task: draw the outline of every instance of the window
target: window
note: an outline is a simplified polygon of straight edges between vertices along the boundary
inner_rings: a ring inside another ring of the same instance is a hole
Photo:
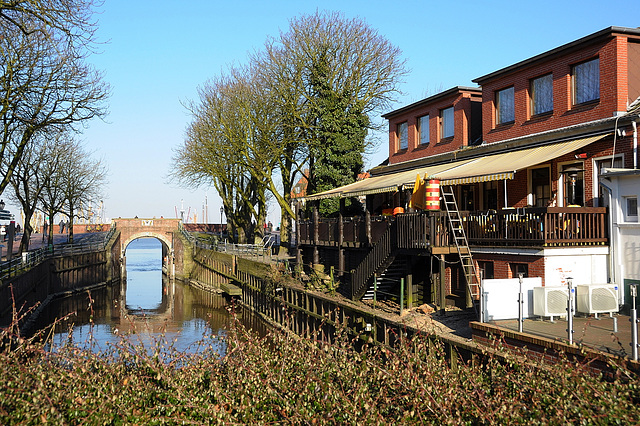
[[[496,181],[483,182],[483,208],[486,210],[498,210],[498,182]]]
[[[566,164],[562,166],[562,174],[564,178],[564,206],[584,206],[584,171],[582,163],[575,163],[573,164]]]
[[[584,103],[600,99],[600,84],[599,63],[599,59],[595,59],[575,65],[572,69],[573,97],[573,101],[574,105],[578,105]]]
[[[474,199],[474,186],[470,185],[460,185],[460,204],[459,206],[461,210],[471,211],[475,210],[474,206],[475,204]]]
[[[638,215],[637,196],[630,196],[625,198],[625,222],[638,222]]]
[[[531,169],[531,189],[533,197],[532,204],[536,207],[545,207],[549,205],[550,201],[551,188],[550,183],[550,169],[547,167],[541,167],[543,168]]]
[[[429,114],[418,118],[418,124],[419,140],[421,145],[429,144],[430,140],[429,135]]]
[[[440,127],[441,139],[453,137],[454,135],[454,107],[450,107],[445,109],[441,110],[440,115]]]
[[[496,110],[497,114],[496,121],[498,125],[512,122],[515,120],[514,105],[514,88],[510,87],[496,92]]]
[[[404,122],[397,125],[397,139],[399,143],[399,148],[400,150],[407,149],[408,147],[408,127],[407,122]]]
[[[553,110],[553,83],[552,74],[546,74],[548,75],[533,79],[531,82],[530,92],[531,100],[531,114],[534,115],[544,114]]]
[[[527,278],[528,276],[528,264],[522,263],[511,263],[510,265],[511,273],[513,278],[519,278],[520,274],[522,274],[523,278]]]
[[[598,174],[598,178],[597,182],[599,182],[601,174],[603,173],[605,168],[623,168],[623,157],[620,155],[616,155],[615,158],[611,157],[603,158],[595,160],[595,169]],[[603,190],[602,186],[598,184],[597,187],[597,192],[593,195],[597,194],[597,198],[594,199],[594,207],[608,207],[608,198],[605,191]]]
[[[489,261],[479,261],[478,264],[481,274],[482,279],[494,279],[494,263]]]

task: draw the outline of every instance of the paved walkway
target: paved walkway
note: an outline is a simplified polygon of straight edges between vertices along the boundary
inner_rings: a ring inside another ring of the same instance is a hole
[[[74,244],[91,242],[92,241],[101,241],[104,237],[105,232],[96,232],[92,233],[74,233]],[[45,246],[46,246],[46,236],[43,240],[43,233],[37,233],[30,236],[29,251],[36,250]],[[68,242],[68,234],[53,233],[53,241],[54,245],[63,244]],[[13,244],[13,248],[12,253],[15,255],[18,251],[22,237],[22,232],[16,236],[16,238]],[[8,241],[4,241],[0,240],[1,258],[6,259]]]
[[[614,315],[613,319],[608,315],[600,314],[597,319],[593,316],[587,317],[574,317],[573,330],[573,342],[602,351],[622,356],[631,357],[631,323],[628,315]],[[568,342],[568,322],[564,319],[555,319],[553,323],[548,320],[526,319],[523,324],[523,332],[541,337]],[[513,320],[490,321],[489,323],[512,330],[518,331],[518,320]],[[617,332],[614,332],[614,317],[617,321]]]

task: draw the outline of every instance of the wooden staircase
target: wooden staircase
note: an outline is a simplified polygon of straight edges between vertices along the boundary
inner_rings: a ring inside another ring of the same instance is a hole
[[[396,229],[395,222],[392,222],[380,239],[355,270],[351,271],[351,300],[360,300],[365,294],[369,288],[371,283],[371,279],[378,270],[384,269],[392,264],[395,257],[394,253],[396,246]]]
[[[477,315],[479,316],[480,290],[480,286],[477,279],[478,275],[469,247],[468,242],[459,211],[452,186],[442,186],[441,191],[452,234],[462,266],[466,283],[466,287],[472,303]]]

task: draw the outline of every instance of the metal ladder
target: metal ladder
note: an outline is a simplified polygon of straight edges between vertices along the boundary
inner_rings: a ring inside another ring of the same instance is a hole
[[[467,290],[477,315],[479,315],[480,291],[480,286],[477,280],[477,270],[473,261],[465,231],[462,223],[455,196],[452,186],[442,186],[441,191],[453,237],[462,266],[467,286]]]

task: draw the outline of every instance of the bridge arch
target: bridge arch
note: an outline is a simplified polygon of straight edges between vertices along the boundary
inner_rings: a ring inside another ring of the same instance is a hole
[[[171,240],[165,235],[157,232],[149,231],[140,232],[129,235],[122,243],[122,252],[124,253],[129,244],[133,241],[140,238],[148,238],[152,237],[159,240],[168,248],[170,252],[173,250],[173,244]]]
[[[172,278],[184,279],[188,277],[192,267],[193,262],[192,257],[192,250],[190,246],[181,234],[181,219],[153,218],[139,218],[118,218],[112,220],[119,235],[121,256],[124,256],[126,248],[133,240],[144,237],[153,237],[159,240],[163,243],[163,257],[167,256],[167,271]]]

